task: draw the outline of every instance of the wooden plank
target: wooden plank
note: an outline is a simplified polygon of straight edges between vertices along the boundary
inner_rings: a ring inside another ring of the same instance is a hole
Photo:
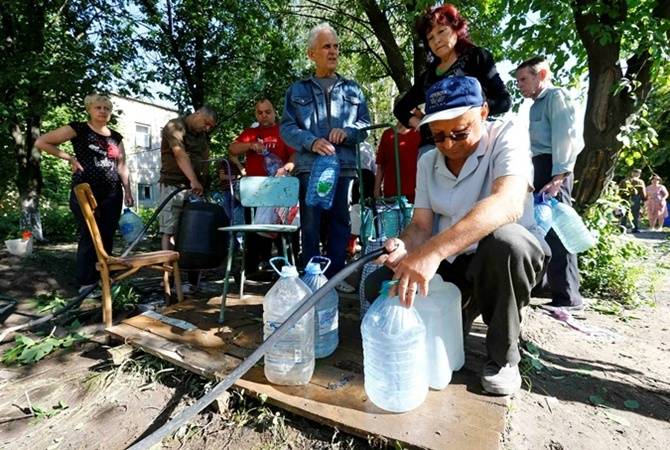
[[[378,408],[367,399],[363,386],[363,365],[359,321],[347,314],[340,319],[340,344],[334,354],[325,359],[317,361],[315,371],[310,383],[304,386],[278,386],[270,384],[265,378],[262,367],[257,365],[234,385],[256,395],[265,394],[268,402],[292,412],[352,434],[365,437],[375,435],[398,441],[406,445],[428,448],[497,449],[503,429],[507,402],[506,397],[493,397],[482,394],[477,374],[467,368],[455,374],[451,384],[444,391],[430,391],[425,402],[418,409],[402,414],[388,413]],[[194,324],[199,329],[190,331],[144,316],[133,317],[110,329],[110,333],[148,352],[208,378],[221,379],[262,342],[261,297],[243,300],[232,300],[226,311],[226,325],[217,325],[218,297],[204,301],[190,300],[164,309],[161,314]]]
[[[126,343],[139,348],[146,352],[205,377],[213,379],[221,379],[238,365],[241,360],[220,352],[211,352],[191,346],[174,342],[149,332],[138,329],[124,323],[106,329],[112,336]]]

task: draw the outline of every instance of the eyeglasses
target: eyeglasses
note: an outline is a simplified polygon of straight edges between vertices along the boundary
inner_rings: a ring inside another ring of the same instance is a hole
[[[455,142],[462,141],[468,138],[472,131],[471,126],[466,129],[461,131],[446,133],[442,132],[434,133],[433,137],[435,144],[439,144],[448,139],[449,139]]]

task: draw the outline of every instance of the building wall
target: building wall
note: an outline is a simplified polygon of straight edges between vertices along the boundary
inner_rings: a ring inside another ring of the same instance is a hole
[[[178,112],[172,109],[142,101],[115,95],[111,95],[117,120],[116,128],[123,136],[130,171],[131,183],[136,204],[145,207],[152,207],[157,206],[159,193],[158,188],[158,182],[160,174],[160,151],[161,131],[166,122],[178,116]]]

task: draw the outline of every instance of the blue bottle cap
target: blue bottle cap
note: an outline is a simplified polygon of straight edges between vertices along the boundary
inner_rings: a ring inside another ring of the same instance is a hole
[[[311,275],[318,275],[322,273],[321,265],[318,263],[314,262],[310,262],[306,265],[305,270],[305,272]]]

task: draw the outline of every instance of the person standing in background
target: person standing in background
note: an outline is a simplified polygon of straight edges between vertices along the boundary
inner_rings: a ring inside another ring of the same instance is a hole
[[[92,94],[85,97],[84,104],[90,118],[85,122],[74,122],[40,136],[35,143],[36,148],[69,162],[72,172],[72,188],[70,196],[70,208],[78,224],[79,234],[76,262],[76,276],[80,293],[92,287],[99,279],[99,273],[96,268],[97,256],[94,245],[73,189],[77,184],[86,183],[90,185],[98,206],[95,211],[96,219],[105,251],[111,254],[114,234],[117,228],[121,213],[122,201],[129,207],[135,205],[130,187],[128,167],[126,161],[122,135],[108,127],[112,111],[112,103],[108,95]],[[70,155],[57,146],[67,141],[72,141],[75,155]]]
[[[401,122],[396,125],[398,136],[398,151],[400,175],[400,193],[396,184],[395,140],[393,127],[386,129],[382,135],[378,149],[376,159],[378,167],[375,179],[375,197],[391,197],[399,194],[405,196],[410,203],[414,203],[416,180],[416,174],[419,144],[421,139],[420,135],[416,130],[405,127]]]
[[[345,266],[346,245],[351,233],[348,199],[351,182],[356,176],[356,145],[367,137],[367,133],[360,130],[370,125],[368,107],[361,89],[356,82],[343,78],[336,72],[339,59],[339,42],[335,31],[330,25],[323,23],[311,29],[308,36],[308,56],[315,64],[314,75],[294,83],[288,88],[280,129],[282,137],[286,143],[296,149],[297,154],[295,170],[300,181],[300,205],[303,265],[314,256],[320,255],[319,244],[321,240],[321,218],[328,221],[327,243],[325,255],[332,260],[326,275],[329,279]],[[329,210],[308,206],[305,201],[312,167],[317,158],[326,155],[337,155],[340,167],[340,175],[336,186],[332,205]],[[342,281],[337,288],[343,292],[355,292],[354,287]]]
[[[543,57],[538,56],[527,60],[517,67],[515,73],[518,86],[523,96],[534,100],[530,110],[529,129],[534,176],[535,194],[553,197],[567,205],[573,204],[571,196],[574,180],[573,170],[576,159],[583,146],[582,139],[578,132],[574,106],[567,91],[552,85],[549,64]],[[569,253],[554,230],[550,229],[545,238],[551,249],[552,254],[542,287],[548,286],[552,301],[547,307],[559,307],[576,310],[583,309],[583,303],[580,291],[580,278],[578,266],[577,255]]]
[[[246,176],[280,176],[289,175],[295,166],[295,150],[285,144],[280,135],[273,104],[266,97],[255,103],[255,116],[259,126],[245,129],[229,147],[229,153],[234,156],[246,155],[245,168]],[[259,265],[269,260],[272,255],[272,245],[273,239],[255,233],[252,238],[246,240],[246,246],[245,271],[248,277],[255,278],[259,275]],[[276,173],[268,173],[265,162],[265,152],[271,153],[276,164]],[[245,219],[249,224],[251,219],[249,214]],[[248,215],[251,211],[247,209]]]
[[[162,129],[161,138],[161,167],[159,184],[161,193],[159,205],[173,192],[181,187],[187,186],[191,189],[182,191],[171,198],[159,215],[159,228],[162,235],[161,245],[163,250],[168,250],[174,247],[174,238],[184,204],[189,192],[197,196],[203,196],[208,177],[207,171],[209,154],[209,132],[216,126],[216,112],[208,106],[204,106],[189,115],[170,120]],[[184,294],[193,293],[198,285],[199,273],[189,272],[189,284],[185,284],[182,288]]]
[[[649,221],[649,226],[651,230],[660,231],[663,227],[664,221],[668,214],[667,205],[668,191],[665,186],[661,184],[661,177],[655,174],[650,179],[650,185],[646,187],[646,205]]]
[[[424,104],[427,91],[436,82],[448,76],[471,76],[477,78],[481,85],[489,107],[489,115],[494,116],[507,112],[511,106],[511,97],[498,73],[491,52],[486,49],[477,46],[471,41],[468,30],[468,24],[454,5],[447,3],[427,9],[418,19],[415,29],[429,55],[430,60],[426,71],[416,78],[415,83],[400,99],[394,107],[394,115],[405,127],[420,130],[421,134],[421,141],[419,149],[419,157],[435,146],[428,126],[418,127],[423,114],[420,107]]]
[[[641,207],[643,202],[646,201],[647,197],[644,181],[640,178],[642,173],[641,169],[634,168],[630,170],[628,178],[621,181],[619,185],[621,197],[629,201],[630,207],[630,212],[632,216],[632,228],[629,230],[633,233],[638,233]],[[622,225],[628,230],[630,225],[629,216],[626,212],[622,219]]]

